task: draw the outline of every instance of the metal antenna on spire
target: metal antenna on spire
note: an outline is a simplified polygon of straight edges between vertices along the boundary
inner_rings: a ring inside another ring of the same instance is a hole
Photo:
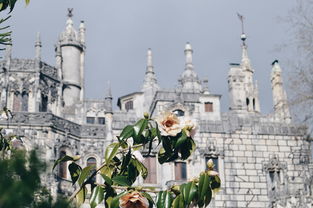
[[[238,13],[237,14],[237,15],[239,19],[241,22],[241,28],[242,30],[241,39],[243,42],[243,44],[245,44],[246,36],[244,30],[244,16]]]
[[[68,15],[66,15],[70,18],[73,17],[73,8],[68,8]]]

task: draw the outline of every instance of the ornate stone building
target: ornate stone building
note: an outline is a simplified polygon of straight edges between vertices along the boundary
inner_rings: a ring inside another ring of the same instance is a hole
[[[141,89],[118,98],[118,110],[112,110],[112,97],[109,86],[104,99],[92,100],[84,98],[85,25],[81,22],[77,31],[74,27],[70,11],[64,32],[60,35],[55,48],[56,65],[52,67],[41,60],[41,42],[38,34],[35,46],[35,59],[19,59],[11,57],[11,47],[7,48],[4,59],[0,63],[0,100],[2,106],[6,106],[13,111],[14,117],[9,120],[1,120],[0,125],[6,129],[6,133],[13,133],[21,136],[26,149],[37,148],[43,158],[50,164],[64,154],[75,155],[82,155],[81,165],[93,164],[100,165],[103,159],[105,146],[112,142],[124,126],[135,122],[144,112],[148,112],[154,117],[164,111],[171,111],[180,116],[190,116],[198,122],[198,131],[195,137],[197,149],[189,160],[160,165],[155,157],[146,158],[145,163],[151,173],[145,181],[139,179],[138,183],[156,186],[162,188],[191,179],[206,169],[207,160],[212,159],[222,179],[222,188],[210,206],[220,208],[249,207],[268,208],[294,207],[313,208],[313,170],[310,143],[306,136],[306,129],[293,123],[289,111],[287,99],[282,80],[282,70],[277,61],[273,61],[271,79],[274,105],[272,115],[263,115],[260,110],[260,101],[258,95],[258,87],[254,79],[254,70],[249,60],[245,34],[242,35],[242,61],[238,64],[231,64],[227,78],[230,102],[228,112],[220,112],[220,95],[210,92],[207,86],[209,80],[202,80],[198,77],[192,61],[193,50],[188,42],[185,48],[185,67],[178,81],[180,86],[171,90],[165,90],[158,85],[153,65],[151,48],[147,53],[147,65]],[[65,162],[54,172],[48,171],[49,175],[46,179],[52,191],[67,194],[72,191]],[[102,181],[99,176],[96,180]]]

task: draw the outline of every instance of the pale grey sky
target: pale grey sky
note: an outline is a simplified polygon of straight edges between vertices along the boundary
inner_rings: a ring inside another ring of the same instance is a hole
[[[26,58],[34,58],[34,44],[36,33],[40,31],[43,44],[42,60],[54,65],[54,45],[60,32],[64,30],[66,20],[67,8],[74,8],[73,17],[76,28],[81,20],[85,21],[87,30],[86,39],[87,48],[85,74],[86,98],[103,98],[107,81],[110,80],[115,104],[118,97],[131,92],[140,90],[145,71],[146,57],[146,48],[152,48],[154,57],[154,65],[159,84],[162,88],[172,88],[177,84],[177,80],[184,69],[184,46],[187,41],[191,43],[194,50],[194,61],[195,69],[201,79],[208,77],[210,92],[216,94],[222,94],[222,108],[225,112],[228,107],[227,78],[230,62],[240,62],[241,56],[240,40],[241,28],[236,13],[239,12],[245,16],[245,28],[247,36],[248,51],[255,73],[255,77],[258,81],[260,93],[261,111],[266,114],[272,110],[272,97],[269,76],[270,78],[271,64],[274,59],[283,60],[288,52],[284,51],[278,53],[274,51],[276,46],[286,42],[288,38],[285,25],[278,21],[278,17],[285,17],[295,4],[295,0],[152,0],[31,0],[30,5],[26,7],[20,1],[14,11],[10,22],[13,32],[13,57]],[[283,61],[281,65],[284,71],[292,70]]]

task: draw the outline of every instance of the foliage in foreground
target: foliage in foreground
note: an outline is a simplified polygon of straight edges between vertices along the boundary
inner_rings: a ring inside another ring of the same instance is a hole
[[[40,174],[44,171],[45,167],[44,163],[41,162],[34,151],[27,153],[21,150],[11,150],[10,155],[0,160],[0,207],[7,208],[26,208],[24,207],[33,208],[70,208],[69,204],[63,199],[58,199],[54,202],[49,192],[41,185]]]
[[[171,186],[168,190],[159,191],[155,191],[155,187],[151,189],[133,186],[133,185],[140,175],[144,180],[149,173],[143,163],[143,157],[139,150],[146,152],[146,156],[150,155],[153,149],[158,150],[158,160],[160,164],[171,162],[178,160],[186,160],[195,151],[195,144],[192,138],[195,133],[196,127],[195,122],[187,118],[181,119],[172,113],[166,113],[156,120],[152,120],[147,113],[144,118],[140,120],[135,124],[126,126],[117,138],[117,142],[111,144],[106,148],[105,153],[104,161],[99,168],[89,166],[82,168],[77,162],[80,157],[67,155],[57,160],[54,167],[61,163],[68,162],[68,167],[73,185],[75,184],[79,187],[70,198],[75,199],[78,205],[85,202],[88,190],[86,186],[90,183],[91,191],[91,196],[89,201],[91,208],[95,208],[99,204],[104,204],[108,208],[130,208],[134,207],[141,208],[151,208],[154,206],[158,208],[185,208],[193,206],[197,206],[201,208],[208,205],[210,202],[214,191],[220,188],[220,179],[217,172],[213,170],[214,166],[212,161],[209,162],[207,171],[200,173],[200,176],[180,185]],[[97,175],[101,175],[104,183],[97,183],[92,179]],[[156,199],[151,194],[157,195]]]

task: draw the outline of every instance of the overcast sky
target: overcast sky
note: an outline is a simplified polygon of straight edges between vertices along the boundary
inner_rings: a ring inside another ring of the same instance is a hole
[[[54,45],[60,32],[64,31],[68,7],[73,9],[75,27],[78,27],[80,20],[84,20],[86,24],[86,43],[87,47],[85,73],[86,98],[103,98],[107,81],[110,80],[115,104],[118,97],[136,91],[140,90],[145,72],[146,52],[148,48],[152,48],[154,59],[155,70],[159,85],[163,88],[171,88],[177,85],[177,80],[184,69],[184,48],[186,41],[190,42],[194,50],[193,58],[195,69],[201,79],[207,77],[209,81],[209,89],[211,93],[222,95],[222,111],[228,110],[227,75],[229,68],[229,63],[239,63],[241,59],[241,43],[240,39],[241,29],[240,22],[236,14],[238,12],[245,16],[245,28],[247,36],[248,51],[255,73],[255,78],[259,82],[261,111],[265,113],[272,111],[272,95],[270,83],[271,62],[275,59],[284,60],[287,52],[278,52],[274,50],[277,46],[287,41],[286,25],[282,24],[278,19],[286,16],[295,3],[296,0],[171,0],[31,0],[30,6],[25,7],[24,2],[19,2],[12,15],[11,23],[13,32],[13,57],[22,58],[33,58],[35,37],[37,32],[41,33],[43,48],[42,60],[54,66]],[[290,71],[287,64],[280,62],[284,71]],[[285,80],[288,74],[284,74]]]

